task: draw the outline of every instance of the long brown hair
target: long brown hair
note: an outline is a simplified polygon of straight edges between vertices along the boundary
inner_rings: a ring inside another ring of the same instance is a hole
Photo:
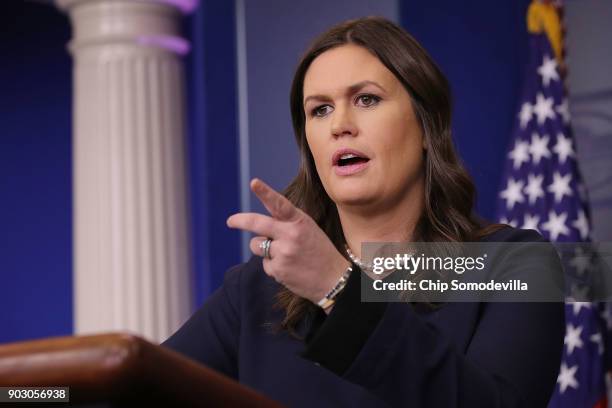
[[[290,103],[293,127],[301,158],[298,174],[283,193],[296,206],[312,217],[343,255],[345,241],[336,206],[324,189],[315,167],[314,161],[306,139],[303,100],[303,85],[305,75],[314,59],[326,51],[347,44],[359,45],[370,51],[389,69],[402,84],[409,94],[427,146],[425,157],[425,186],[424,209],[415,232],[416,236],[422,241],[470,241],[488,233],[492,228],[483,228],[472,212],[475,200],[475,187],[469,175],[458,159],[451,137],[451,95],[449,83],[430,56],[411,35],[395,24],[381,17],[367,17],[348,21],[335,26],[316,38],[301,60],[296,70],[291,88]],[[277,306],[285,309],[285,318],[280,325],[294,335],[296,326],[314,305],[283,287],[277,295]]]

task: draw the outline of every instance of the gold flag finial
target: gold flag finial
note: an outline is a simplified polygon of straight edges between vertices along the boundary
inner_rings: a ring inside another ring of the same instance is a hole
[[[536,34],[545,32],[550,42],[558,62],[562,64],[562,30],[560,18],[556,8],[550,0],[532,0],[527,12],[527,28],[529,32]]]

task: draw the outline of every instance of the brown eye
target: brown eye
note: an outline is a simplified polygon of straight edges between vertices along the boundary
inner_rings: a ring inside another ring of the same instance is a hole
[[[374,95],[369,94],[365,94],[363,95],[358,96],[357,101],[361,103],[359,104],[362,106],[367,107],[375,105],[382,99]]]
[[[328,105],[323,105],[315,108],[311,111],[311,115],[315,117],[322,117],[329,113],[329,109],[331,109],[332,108]]]

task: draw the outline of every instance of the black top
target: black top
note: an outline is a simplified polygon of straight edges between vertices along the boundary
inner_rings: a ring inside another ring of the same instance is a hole
[[[353,264],[353,270],[343,291],[339,294],[334,307],[328,317],[321,308],[317,308],[312,311],[312,325],[305,340],[307,344],[302,356],[319,363],[339,375],[343,374],[351,364],[375,328],[385,311],[387,304],[375,302],[361,302],[360,281],[362,272],[357,265]]]
[[[280,286],[264,272],[261,258],[254,256],[248,262],[231,268],[226,274],[224,284],[210,296],[205,303],[164,345],[243,383],[288,406],[373,407],[404,406],[429,407],[545,407],[555,386],[562,352],[565,323],[563,303],[448,303],[438,308],[418,309],[407,303],[360,303],[359,274],[353,273],[328,317],[320,310],[298,324],[296,330],[306,341],[294,338],[286,332],[272,329],[284,319],[284,311],[274,306]],[[520,260],[514,267],[524,274],[537,273],[541,268],[537,262],[529,262],[522,248],[529,248],[531,242],[545,241],[535,231],[506,228],[486,237],[487,241],[525,243],[513,249],[512,258]]]

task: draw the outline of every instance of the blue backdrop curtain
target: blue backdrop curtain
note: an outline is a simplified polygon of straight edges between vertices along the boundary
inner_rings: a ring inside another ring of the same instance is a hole
[[[521,75],[527,59],[527,36],[525,28],[525,14],[530,0],[501,0],[493,2],[482,0],[459,2],[452,0],[412,1],[400,0],[400,23],[408,31],[429,51],[451,83],[454,103],[453,136],[461,156],[477,186],[478,192],[478,212],[490,221],[495,218],[496,200],[502,175],[502,165],[506,154],[519,95]]]

